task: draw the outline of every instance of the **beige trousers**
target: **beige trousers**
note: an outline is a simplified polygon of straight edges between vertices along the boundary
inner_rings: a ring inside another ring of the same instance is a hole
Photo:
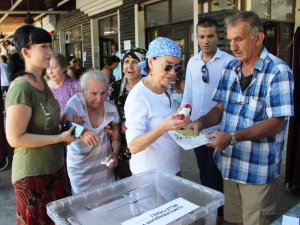
[[[276,198],[278,182],[277,180],[271,183],[263,185],[242,184],[228,180],[224,180],[224,193],[225,197],[224,212],[224,219],[231,223],[242,223],[245,225],[269,225],[275,215],[276,211]]]

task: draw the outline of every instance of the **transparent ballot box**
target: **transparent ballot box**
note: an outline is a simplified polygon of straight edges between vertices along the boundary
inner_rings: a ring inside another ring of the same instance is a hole
[[[75,195],[49,203],[47,206],[47,213],[56,224],[91,225],[118,225],[169,224],[186,224],[215,225],[217,216],[217,209],[224,204],[224,195],[217,191],[174,175],[170,175],[157,170],[150,171],[114,182],[110,185],[97,188],[90,191]]]

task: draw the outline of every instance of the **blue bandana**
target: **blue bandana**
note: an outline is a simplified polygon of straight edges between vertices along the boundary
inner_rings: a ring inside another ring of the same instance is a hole
[[[144,75],[148,75],[148,74],[145,70],[145,69],[147,65],[146,60],[150,58],[152,58],[162,56],[174,56],[180,58],[181,58],[182,54],[181,55],[181,50],[178,44],[174,41],[168,38],[162,37],[158,37],[149,44],[149,48],[147,54],[146,52],[146,57],[147,59],[145,60],[137,64],[141,67],[141,74]]]
[[[146,58],[150,58],[162,56],[175,56],[179,58],[181,58],[181,50],[177,43],[174,41],[168,38],[162,37],[158,37],[149,44],[149,49],[146,55]]]

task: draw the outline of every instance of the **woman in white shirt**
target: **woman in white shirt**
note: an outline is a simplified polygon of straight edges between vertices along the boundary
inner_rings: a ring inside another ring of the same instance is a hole
[[[171,174],[180,174],[180,148],[172,139],[167,132],[170,130],[180,129],[187,123],[188,117],[183,120],[178,120],[177,106],[172,97],[169,85],[171,81],[175,79],[177,73],[181,71],[182,67],[180,63],[181,53],[180,47],[173,41],[167,38],[159,37],[150,43],[148,51],[146,55],[146,60],[138,64],[142,70],[142,74],[148,74],[144,79],[135,86],[129,94],[125,104],[126,129],[126,137],[129,149],[132,153],[132,157],[130,161],[130,168],[133,174],[137,174],[152,169],[158,169]]]

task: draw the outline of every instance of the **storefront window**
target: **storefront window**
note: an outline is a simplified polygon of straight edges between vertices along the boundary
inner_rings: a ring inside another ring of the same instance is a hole
[[[65,31],[65,39],[66,47],[65,45],[66,50],[66,54],[69,58],[69,56],[74,56],[79,59],[82,59],[82,42],[81,27],[79,26]]]
[[[292,21],[293,19],[293,10],[292,8],[293,4],[293,0],[252,0],[251,3],[251,9],[261,17],[261,18],[279,20],[285,20]]]
[[[272,0],[271,9],[271,18],[275,20],[284,20],[293,21],[293,10],[292,5],[293,7],[293,1],[291,0]]]
[[[186,24],[177,24],[179,25],[175,25],[173,29],[177,32],[174,32],[173,40],[177,42],[177,43],[180,47],[182,52],[182,60],[185,61],[186,59],[186,53],[185,49],[186,43],[185,37],[186,39]]]
[[[146,6],[146,27],[153,27],[158,26],[185,21],[192,20],[193,18],[193,1],[191,0],[185,1],[187,0],[168,0],[170,1],[165,1]]]
[[[163,1],[165,2],[162,2],[147,6],[146,11],[146,27],[152,27],[157,26],[164,25],[169,23],[169,2],[167,1]]]
[[[70,38],[69,41],[70,43],[73,42],[81,41],[81,27],[74,27],[76,28],[71,28],[73,29],[69,30],[70,37],[68,38]]]
[[[211,2],[211,11],[217,11],[225,9],[229,9],[238,10],[238,1],[236,0],[214,0],[212,1]]]
[[[103,19],[100,20],[99,23],[100,36],[106,36],[104,37],[113,36],[117,35],[118,31],[118,28],[117,15],[116,15]]]
[[[56,33],[54,32],[52,36],[52,42],[53,40],[52,44],[53,50],[55,52],[60,52],[60,42],[58,33]]]
[[[99,57],[100,63],[100,68],[104,68],[103,67],[106,63],[108,58],[110,57],[112,52],[111,48],[112,44],[118,44],[118,19],[117,14],[110,16],[99,20],[98,25],[99,32],[99,36],[100,58]]]
[[[67,56],[74,56],[78,59],[81,59],[82,61],[82,43],[80,40],[79,42],[75,42],[67,44],[66,45],[66,50]]]
[[[183,21],[192,20],[193,18],[193,1],[189,0],[190,1],[182,0],[173,0],[172,3],[172,23],[180,22]]]
[[[182,64],[185,66],[187,62],[193,53],[193,38],[191,37],[193,32],[193,0],[165,0],[167,1],[157,2],[150,5],[145,5],[144,9],[145,9],[146,38],[146,46],[154,39],[159,36],[167,37],[175,41],[180,45],[182,52]]]
[[[261,18],[270,18],[270,3],[269,1],[253,0],[252,0],[251,4],[251,8],[253,12],[257,13]]]
[[[188,47],[189,45],[188,50],[189,50],[188,53],[188,58],[192,57],[193,55],[194,57],[194,41],[195,37],[193,24],[191,24],[190,26],[189,24],[188,31]]]
[[[292,54],[291,39],[292,41],[293,31],[293,25],[288,23],[280,23],[279,28],[280,29],[279,36],[279,47],[280,45],[279,52],[279,58],[280,58],[291,65]]]

